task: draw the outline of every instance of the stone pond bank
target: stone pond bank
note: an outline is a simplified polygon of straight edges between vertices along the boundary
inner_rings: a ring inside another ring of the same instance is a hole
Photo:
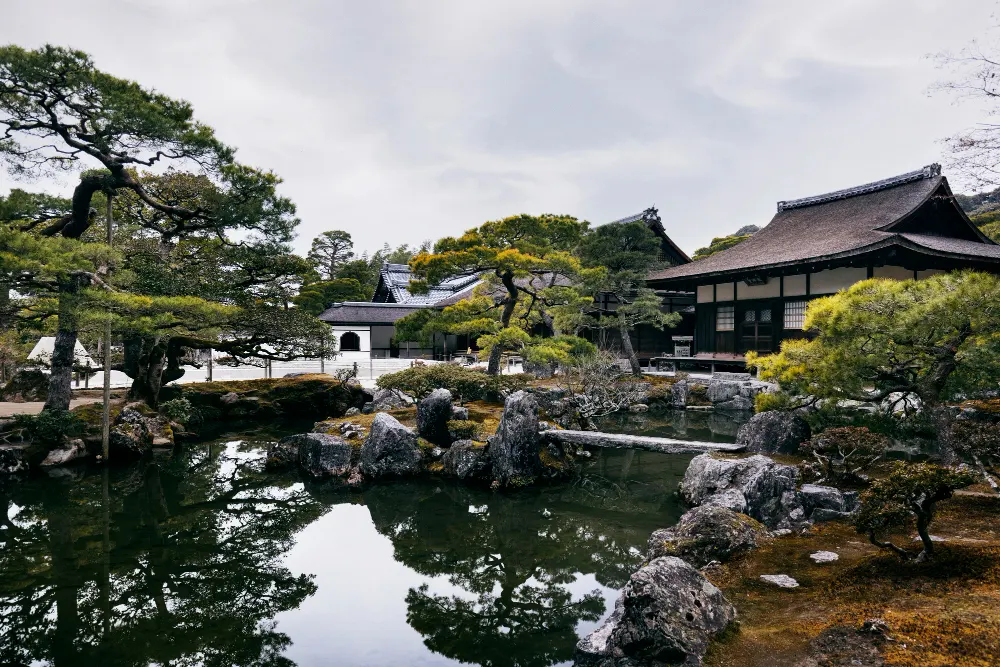
[[[656,667],[668,665],[700,666],[712,641],[725,633],[738,631],[737,609],[707,577],[715,567],[744,555],[770,541],[809,530],[814,523],[849,517],[857,504],[856,494],[824,486],[799,484],[798,469],[759,454],[739,459],[704,453],[692,459],[679,489],[683,499],[692,507],[673,527],[656,531],[650,536],[645,564],[633,574],[604,624],[577,644],[576,664],[582,667]],[[776,586],[798,586],[794,579],[777,571],[761,579]],[[825,555],[813,562],[831,562]]]

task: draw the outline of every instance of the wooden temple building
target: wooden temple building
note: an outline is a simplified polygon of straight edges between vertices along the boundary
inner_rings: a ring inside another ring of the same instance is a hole
[[[649,274],[648,283],[653,289],[693,292],[696,300],[692,358],[705,361],[741,364],[746,351],[775,352],[783,339],[802,337],[804,313],[809,300],[834,293],[866,278],[917,279],[958,268],[1000,272],[1000,246],[989,239],[972,223],[960,207],[937,163],[918,170],[883,180],[825,194],[777,203],[777,212],[768,225],[742,243],[701,260],[681,264]]]

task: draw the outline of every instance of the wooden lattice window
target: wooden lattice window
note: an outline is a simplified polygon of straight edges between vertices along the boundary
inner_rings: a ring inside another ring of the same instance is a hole
[[[806,308],[807,304],[806,301],[789,301],[784,304],[784,328],[787,329],[801,330],[803,328]]]

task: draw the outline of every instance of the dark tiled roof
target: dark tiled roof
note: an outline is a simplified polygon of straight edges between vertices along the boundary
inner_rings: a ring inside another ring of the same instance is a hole
[[[409,265],[384,263],[381,269],[380,279],[392,295],[395,303],[404,304],[423,305],[427,306],[435,304],[475,285],[480,279],[475,275],[463,275],[451,277],[432,287],[427,294],[417,295],[410,293],[409,286],[412,275]]]
[[[406,305],[386,303],[354,302],[346,302],[342,303],[336,303],[318,316],[320,320],[333,324],[392,324],[403,317],[426,307],[421,305]]]
[[[676,245],[666,232],[655,206],[641,212],[605,224],[626,224],[642,220],[660,239],[664,250],[675,264],[683,264],[691,262],[691,258]]]
[[[745,241],[731,248],[692,263],[668,268],[649,275],[651,281],[667,281],[788,266],[809,261],[835,259],[855,255],[893,245],[901,245],[932,254],[950,253],[993,261],[997,259],[997,247],[976,231],[960,230],[984,239],[981,243],[924,234],[894,232],[891,228],[919,208],[936,193],[951,198],[951,191],[936,164],[920,170],[889,179],[823,195],[779,203],[777,213],[768,225]],[[961,220],[958,224],[972,226],[959,210]]]

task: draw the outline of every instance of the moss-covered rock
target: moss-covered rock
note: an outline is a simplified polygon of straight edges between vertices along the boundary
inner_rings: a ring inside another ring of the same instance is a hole
[[[365,402],[366,396],[362,388],[357,383],[344,383],[326,375],[304,375],[299,377],[187,384],[168,388],[163,392],[173,391],[167,398],[182,397],[190,402],[203,424],[221,420],[268,420],[276,418],[321,418],[343,416],[350,407],[360,408]]]

